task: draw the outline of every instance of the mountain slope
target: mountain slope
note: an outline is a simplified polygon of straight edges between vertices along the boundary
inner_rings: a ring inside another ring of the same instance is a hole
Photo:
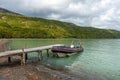
[[[0,8],[0,38],[120,38],[120,33],[119,31],[111,30],[100,29],[89,27],[84,27],[76,26],[75,24],[63,22],[52,20],[50,20],[39,18],[28,17],[12,13],[8,11],[4,10],[1,10]]]
[[[10,11],[6,9],[0,7],[0,13],[7,13],[20,15],[20,14]]]

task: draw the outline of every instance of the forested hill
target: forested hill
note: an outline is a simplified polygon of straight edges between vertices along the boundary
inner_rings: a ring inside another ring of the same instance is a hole
[[[100,29],[89,27],[81,27],[71,23],[62,22],[53,20],[49,20],[40,18],[36,18],[23,16],[12,12],[6,11],[5,10],[0,8],[0,38],[120,38],[120,33],[119,31],[111,30]]]

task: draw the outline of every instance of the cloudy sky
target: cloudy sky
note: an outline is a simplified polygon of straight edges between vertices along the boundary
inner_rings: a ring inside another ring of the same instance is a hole
[[[120,30],[120,0],[0,0],[0,7],[2,7],[16,12],[25,15],[29,16],[40,17],[49,19],[53,19],[62,21],[75,23],[75,24],[83,26],[93,26],[98,28],[102,28],[113,29]]]

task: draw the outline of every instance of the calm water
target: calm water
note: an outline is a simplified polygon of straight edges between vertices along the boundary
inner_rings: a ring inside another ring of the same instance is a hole
[[[55,58],[51,57],[47,58],[44,50],[44,58],[42,62],[43,64],[52,65],[50,66],[54,65],[54,67],[65,67],[69,69],[74,73],[83,77],[87,77],[88,79],[89,80],[120,80],[120,46],[120,39],[84,39],[80,40],[76,39],[76,41],[81,41],[83,44],[84,50],[85,51],[81,53],[67,58]],[[71,42],[74,39],[55,39],[57,40],[51,39],[27,39],[27,40],[22,39],[20,40],[14,40],[10,43],[9,47],[12,49],[26,48],[33,47],[41,46],[45,45],[56,44],[64,44],[68,46],[69,46]],[[37,54],[38,53],[32,54],[33,53],[29,54],[29,59],[31,59],[36,60]]]

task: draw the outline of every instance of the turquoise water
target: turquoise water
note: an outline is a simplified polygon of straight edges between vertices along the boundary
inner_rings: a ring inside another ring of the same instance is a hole
[[[44,50],[44,58],[42,62],[44,64],[50,65],[54,67],[59,67],[63,68],[64,67],[69,69],[74,73],[75,73],[84,77],[88,77],[88,80],[120,80],[120,60],[119,62],[120,56],[120,39],[80,39],[82,40],[76,39],[76,41],[81,41],[83,44],[84,50],[85,51],[81,53],[70,57],[64,58],[55,58],[51,57],[47,58]],[[68,46],[69,46],[71,42],[74,39],[19,39],[15,39],[14,41],[13,39],[9,46],[12,50],[13,49],[27,48],[40,46],[54,44],[64,44]],[[37,53],[33,54],[29,54],[29,59],[37,60]]]

